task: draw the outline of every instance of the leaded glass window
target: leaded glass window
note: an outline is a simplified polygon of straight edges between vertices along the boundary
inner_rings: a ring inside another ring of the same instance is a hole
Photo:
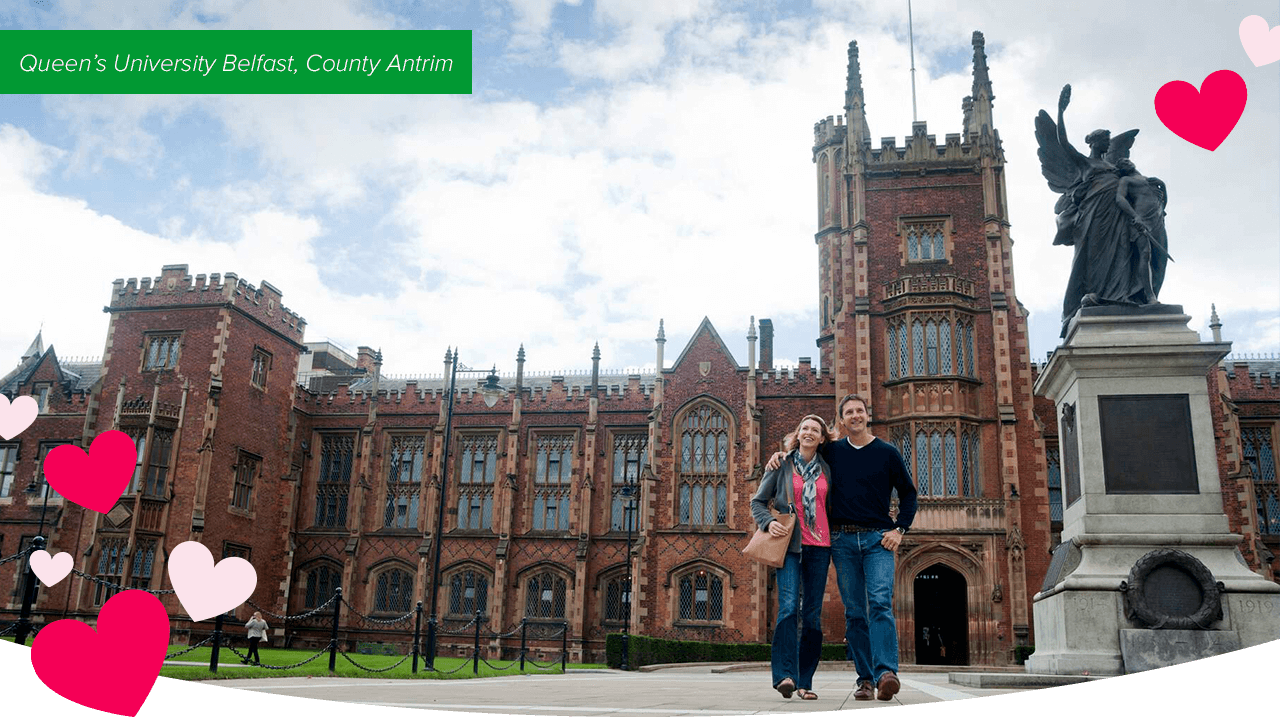
[[[98,579],[114,585],[110,586],[95,582],[94,606],[101,606],[112,596],[120,590],[119,586],[123,585],[123,578],[127,547],[127,539],[123,537],[104,539],[99,549],[100,553],[96,575]]]
[[[947,319],[943,319],[940,324],[939,338],[940,340],[940,356],[941,362],[940,373],[944,375],[949,375],[953,374],[952,352],[951,339],[951,322]]]
[[[163,498],[165,494],[167,475],[171,457],[173,441],[173,431],[159,428],[153,430],[151,452],[150,452],[144,492],[147,496]]]
[[[943,476],[942,436],[940,432],[936,431],[931,433],[930,442],[930,446],[932,458],[932,467],[931,476],[932,494],[938,496],[944,495]]]
[[[949,430],[944,434],[943,458],[945,485],[945,493],[952,496],[958,495],[959,491],[957,480],[957,465],[956,436],[954,431]]]
[[[1051,521],[1061,522],[1063,518],[1063,506],[1061,472],[1061,465],[1058,447],[1046,447],[1047,476],[1050,516]]]
[[[977,376],[974,360],[973,326],[970,322],[965,325],[965,339],[964,344],[965,362],[968,372],[968,376],[973,377]]]
[[[392,435],[391,442],[386,487],[386,497],[384,509],[384,528],[414,529],[418,528],[419,507],[425,450],[425,435]]]
[[[552,620],[565,618],[566,590],[566,579],[559,574],[548,571],[531,576],[526,583],[525,617],[531,619]]]
[[[916,261],[920,259],[920,242],[915,230],[908,230],[908,258],[912,261]]]
[[[941,260],[945,258],[945,249],[944,236],[942,230],[936,230],[933,234],[933,259],[937,260]]]
[[[889,358],[888,363],[890,380],[897,379],[899,375],[898,372],[898,340],[897,327],[890,323],[888,330],[888,342],[889,348],[888,352]]]
[[[449,582],[449,596],[448,615],[458,618],[472,618],[477,611],[483,615],[487,613],[487,597],[489,584],[487,575],[471,569],[467,569],[453,574]]]
[[[922,321],[917,320],[912,323],[913,363],[913,376],[925,376],[924,338],[924,330]]]
[[[605,592],[604,623],[622,623],[626,621],[630,612],[631,597],[630,588],[626,574],[622,573],[613,575],[605,580]]]
[[[679,523],[687,525],[713,525],[727,523],[727,496],[729,421],[723,413],[709,405],[702,405],[686,413],[682,425],[679,496]]]
[[[679,621],[718,622],[723,621],[723,583],[720,577],[703,570],[698,570],[678,578],[679,600]]]
[[[156,547],[156,540],[140,540],[134,556],[129,588],[144,589],[149,589]]]
[[[346,528],[351,473],[354,459],[355,440],[352,435],[323,435],[321,439],[320,471],[318,476],[315,509],[315,525],[324,528]]]
[[[930,376],[937,375],[939,366],[938,355],[939,347],[937,325],[931,320],[926,323],[925,331],[926,339],[926,349],[927,371]]]
[[[610,531],[627,531],[629,523],[632,530],[636,529],[634,522],[634,510],[628,510],[638,498],[640,472],[647,463],[647,433],[631,432],[616,434],[614,438],[612,493],[610,520]],[[632,493],[628,494],[628,487]]]
[[[253,505],[253,493],[258,475],[261,459],[240,450],[235,471],[235,479],[231,504],[233,508],[248,511]]]
[[[477,434],[463,436],[460,441],[462,449],[458,466],[459,480],[458,521],[457,528],[465,530],[490,530],[492,525],[492,512],[497,460],[497,434]]]
[[[917,490],[920,495],[930,495],[928,451],[928,439],[924,430],[916,431],[916,462],[915,475],[917,483]]]
[[[340,586],[341,578],[341,571],[335,567],[325,564],[312,569],[307,574],[307,582],[305,598],[305,608],[315,608],[325,604],[334,594],[336,589]]]
[[[144,358],[144,370],[166,370],[175,368],[178,355],[180,339],[180,334],[174,333],[172,334],[161,334],[148,336],[148,343]]]
[[[1273,482],[1277,481],[1275,456],[1272,445],[1272,432],[1270,427],[1244,427],[1241,431],[1244,459],[1251,469],[1252,479],[1256,481]]]
[[[533,529],[537,531],[568,531],[570,524],[569,508],[572,483],[572,453],[575,437],[571,434],[540,435],[537,439],[534,487]]]
[[[375,592],[375,611],[399,614],[408,613],[413,593],[413,585],[414,577],[411,573],[398,569],[392,569],[382,573],[377,577]]]

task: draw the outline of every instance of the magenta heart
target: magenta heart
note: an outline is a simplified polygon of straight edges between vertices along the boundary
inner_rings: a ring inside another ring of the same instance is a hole
[[[1183,81],[1172,81],[1163,85],[1157,93],[1154,102],[1157,115],[1167,128],[1181,138],[1210,151],[1216,150],[1232,131],[1243,113],[1247,98],[1247,87],[1242,77],[1231,70],[1220,70],[1209,75],[1203,82],[1199,91],[1192,85]]]
[[[45,460],[45,474],[49,483],[59,494],[75,503],[100,513],[107,513],[127,488],[136,466],[137,456],[134,440],[125,433],[113,430],[102,433],[94,439],[87,454],[80,448],[69,444],[56,447],[49,452]]]
[[[135,716],[147,698],[159,674],[169,645],[170,625],[166,609],[155,596],[140,590],[126,590],[114,596],[101,608],[95,629],[82,622],[71,619],[58,620],[44,627],[34,639],[30,655],[35,673],[47,687],[67,699],[90,708],[119,715]]]

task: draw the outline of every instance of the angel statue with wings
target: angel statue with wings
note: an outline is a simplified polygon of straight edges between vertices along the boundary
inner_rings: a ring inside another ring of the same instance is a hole
[[[1063,305],[1063,337],[1070,320],[1081,307],[1106,304],[1138,306],[1155,305],[1168,257],[1163,218],[1166,194],[1163,182],[1138,174],[1127,156],[1139,130],[1133,129],[1112,138],[1108,130],[1097,129],[1085,138],[1091,153],[1085,157],[1068,141],[1063,115],[1070,99],[1070,85],[1065,85],[1059,98],[1057,125],[1043,109],[1035,122],[1042,172],[1052,190],[1061,194],[1055,208],[1058,226],[1053,244],[1074,246],[1075,251]]]

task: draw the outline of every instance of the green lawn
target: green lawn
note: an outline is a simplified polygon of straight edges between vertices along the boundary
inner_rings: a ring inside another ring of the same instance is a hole
[[[265,678],[299,676],[328,676],[329,655],[327,651],[305,665],[287,670],[275,670],[241,665],[238,657],[224,647],[219,651],[219,672],[213,673],[208,670],[211,648],[201,647],[172,660],[178,661],[201,662],[201,666],[185,666],[165,665],[161,670],[160,676],[189,680],[244,678]],[[411,673],[411,657],[393,670],[377,673],[371,673],[358,669],[339,653],[337,659],[335,675],[345,677],[398,678],[432,679],[486,677],[520,674],[518,663],[509,667],[510,661],[491,661],[495,666],[507,668],[503,671],[492,669],[481,660],[478,674],[473,674],[470,659],[440,657],[436,665],[443,672],[458,670],[449,674],[425,671],[420,658],[418,674]],[[317,652],[266,648],[260,648],[262,662],[271,665],[291,665],[310,657]],[[400,660],[403,656],[389,656],[350,654],[354,660],[366,667],[376,669],[389,667]],[[524,674],[560,674],[560,667],[557,661],[552,667],[540,671],[527,662]],[[569,668],[604,668],[599,664],[571,664]],[[187,647],[170,645],[168,653],[175,653]],[[244,652],[243,647],[237,646],[237,650]],[[12,641],[12,636],[2,639]]]

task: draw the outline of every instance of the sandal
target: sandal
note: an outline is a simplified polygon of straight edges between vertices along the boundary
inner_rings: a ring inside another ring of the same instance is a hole
[[[773,687],[785,698],[789,700],[796,689],[795,682],[790,678],[786,678]]]
[[[803,700],[817,700],[819,695],[810,690],[801,688],[796,691],[797,695]]]

